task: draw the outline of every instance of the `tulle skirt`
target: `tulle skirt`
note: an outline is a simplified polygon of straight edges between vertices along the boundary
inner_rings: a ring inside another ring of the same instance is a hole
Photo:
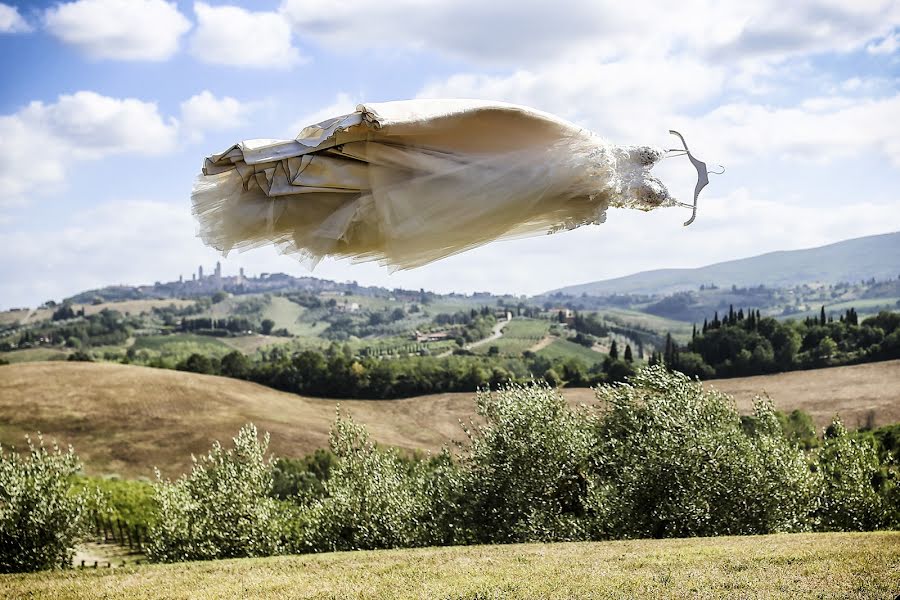
[[[655,148],[616,146],[557,117],[515,105],[466,101],[410,101],[360,105],[355,112],[306,128],[294,141],[259,140],[243,142],[207,159],[193,190],[192,203],[202,241],[223,252],[271,244],[313,265],[326,256],[364,261],[373,260],[397,269],[413,268],[496,240],[548,233],[604,222],[608,206],[647,209],[677,204],[649,170],[663,155]]]

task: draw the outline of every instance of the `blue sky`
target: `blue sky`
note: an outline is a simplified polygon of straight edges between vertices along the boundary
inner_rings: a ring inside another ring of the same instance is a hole
[[[233,4],[152,0],[80,0],[69,2],[5,2],[0,5],[0,241],[8,258],[0,263],[0,308],[33,305],[100,285],[171,280],[222,259],[224,273],[281,271],[306,276],[305,266],[266,248],[221,257],[197,239],[190,211],[190,188],[204,157],[246,138],[291,138],[305,125],[352,111],[357,103],[419,97],[471,97],[525,104],[566,117],[618,143],[669,144],[667,129],[682,130],[698,157],[728,166],[703,194],[697,223],[684,229],[685,210],[612,211],[606,224],[557,235],[497,243],[411,271],[394,273],[373,264],[325,261],[313,271],[314,276],[378,285],[469,292],[479,290],[525,294],[654,268],[694,266],[776,250],[807,247],[900,228],[900,5],[896,1],[723,3],[703,1],[622,3],[593,0],[558,1],[382,0],[378,3],[295,0]],[[694,174],[687,161],[669,160],[658,171],[675,195],[690,199]]]

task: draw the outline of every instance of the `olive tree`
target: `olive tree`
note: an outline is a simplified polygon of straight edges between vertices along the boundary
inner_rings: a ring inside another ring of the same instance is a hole
[[[27,453],[20,454],[15,451],[6,452],[0,446],[0,572],[17,572],[69,567],[71,563],[75,544],[86,531],[89,511],[93,496],[89,491],[70,493],[70,479],[81,467],[79,460],[71,447],[62,452],[56,444],[48,451],[39,435],[37,446],[27,437]]]
[[[462,470],[462,492],[460,504],[461,529],[465,530],[469,542],[500,543],[533,540],[577,540],[586,537],[584,500],[588,479],[588,459],[592,445],[592,420],[586,410],[571,410],[560,392],[546,383],[533,383],[529,385],[508,385],[494,392],[482,391],[476,395],[476,409],[482,423],[466,430],[470,442],[461,459]]]
[[[763,533],[804,529],[815,502],[818,484],[806,461],[804,454],[784,437],[772,404],[761,400],[756,403],[756,428],[746,433],[731,399],[679,373],[671,373],[661,366],[645,368],[628,382],[596,389],[602,412],[597,429],[597,445],[592,458],[594,465],[589,504],[596,518],[596,535],[604,537],[673,537]]]
[[[266,457],[269,439],[268,433],[260,441],[255,426],[247,423],[233,439],[233,449],[224,449],[217,440],[205,457],[194,458],[191,472],[174,482],[163,480],[158,472],[155,487],[155,501],[158,515],[149,532],[148,556],[153,560],[165,562],[274,555],[283,549],[283,511],[280,503],[269,495],[272,487],[272,460]]]
[[[331,430],[330,446],[337,460],[324,484],[324,496],[300,499],[302,506],[293,531],[294,549],[300,551],[324,551],[405,547],[445,543],[445,518],[434,511],[445,511],[449,497],[445,483],[453,479],[454,466],[447,453],[432,460],[405,460],[396,450],[379,448],[370,440],[366,429],[348,417],[338,417]]]
[[[873,485],[880,468],[878,457],[874,447],[865,440],[853,438],[839,419],[835,418],[825,433],[825,438],[818,456],[818,466],[822,479],[822,486],[820,500],[816,513],[819,528],[825,530],[872,530],[887,522],[887,509],[884,498]]]

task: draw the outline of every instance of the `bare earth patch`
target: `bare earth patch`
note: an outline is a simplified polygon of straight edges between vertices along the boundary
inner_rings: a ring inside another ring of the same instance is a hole
[[[557,338],[553,336],[545,336],[531,347],[529,349],[530,352],[536,353],[550,345]]]

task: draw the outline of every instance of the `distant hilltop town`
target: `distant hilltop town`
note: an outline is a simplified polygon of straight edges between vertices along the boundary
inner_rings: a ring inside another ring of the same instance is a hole
[[[98,299],[105,301],[152,298],[178,298],[209,295],[218,291],[223,291],[235,294],[244,294],[270,291],[299,290],[314,292],[332,291],[339,292],[356,292],[361,289],[356,282],[341,283],[310,277],[295,277],[282,273],[262,273],[255,277],[247,277],[242,267],[238,274],[229,276],[223,275],[221,263],[217,262],[212,274],[205,274],[204,267],[200,264],[189,280],[180,275],[177,281],[165,282],[156,282],[152,285],[130,286],[110,286],[99,289],[86,291],[67,299],[74,303],[89,303]]]

